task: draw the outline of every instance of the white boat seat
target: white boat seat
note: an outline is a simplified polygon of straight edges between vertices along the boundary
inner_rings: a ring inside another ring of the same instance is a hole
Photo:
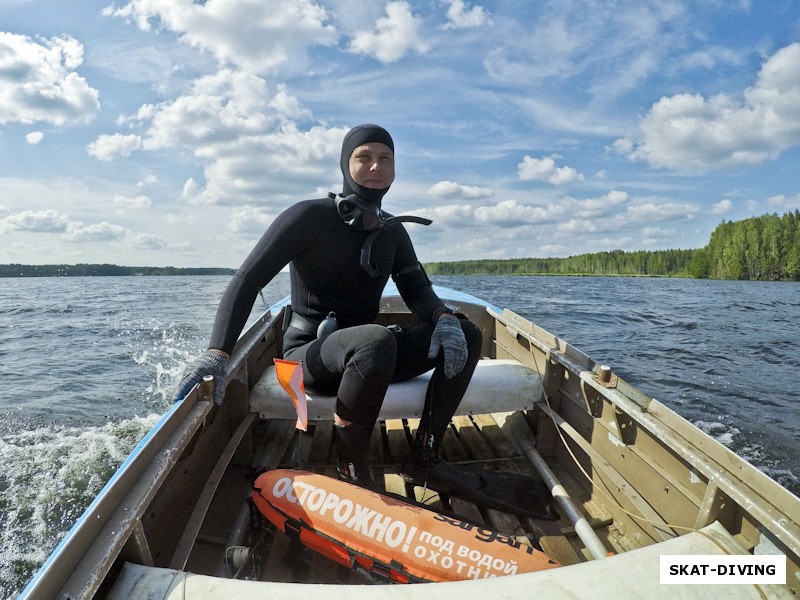
[[[530,409],[542,396],[541,377],[535,370],[515,360],[482,359],[479,363],[464,397],[457,410],[456,415],[465,415]],[[421,418],[427,386],[432,370],[409,381],[391,384],[388,390],[378,419]],[[296,415],[292,400],[279,384],[273,366],[267,370],[251,392],[250,401],[250,411],[259,413],[262,417],[294,419]],[[309,420],[331,420],[336,400],[334,396],[325,396],[306,389]]]

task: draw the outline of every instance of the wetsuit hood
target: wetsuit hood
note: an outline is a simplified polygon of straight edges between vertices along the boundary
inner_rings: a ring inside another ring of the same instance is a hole
[[[346,197],[356,193],[362,199],[380,205],[383,197],[388,192],[389,188],[377,189],[367,188],[356,183],[350,175],[349,161],[354,150],[360,146],[372,142],[376,142],[384,144],[394,152],[394,145],[390,134],[382,127],[372,124],[362,124],[351,129],[344,137],[340,160],[340,165],[344,178],[342,195]]]

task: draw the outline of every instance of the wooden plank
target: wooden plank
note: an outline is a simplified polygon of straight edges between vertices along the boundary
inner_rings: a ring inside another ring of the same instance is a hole
[[[386,460],[399,465],[408,453],[409,447],[408,441],[402,420],[395,419],[385,420],[389,454]]]
[[[286,451],[293,439],[295,430],[295,421],[287,420],[276,420],[269,421],[264,436],[266,443],[258,454],[254,462],[254,467],[259,468],[274,469],[278,466]]]
[[[393,494],[407,498],[408,498],[408,495],[406,483],[403,477],[398,473],[384,472],[384,488],[387,493]]]
[[[449,501],[451,508],[451,512],[455,515],[466,521],[482,525],[486,525],[486,520],[480,510],[475,504],[457,497],[449,497]]]
[[[519,464],[512,459],[518,454],[509,440],[493,417],[488,414],[472,415],[472,420],[480,432],[482,437],[491,449],[493,456],[498,457],[503,457],[509,459],[502,464],[504,469],[514,471],[522,471],[537,477],[533,468],[528,471],[521,469]]]
[[[318,421],[314,423],[314,429],[313,436],[308,457],[308,465],[315,466],[328,464],[335,460],[332,456],[333,432],[334,423],[330,420]]]
[[[545,520],[526,518],[525,520],[529,528],[533,533],[538,542],[539,547],[549,556],[562,565],[576,564],[583,561],[574,548],[574,547],[563,533],[561,528],[557,522]]]

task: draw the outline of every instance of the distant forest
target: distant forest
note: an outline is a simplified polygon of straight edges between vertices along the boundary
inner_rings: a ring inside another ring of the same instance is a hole
[[[617,276],[651,276],[772,281],[800,281],[800,209],[783,215],[771,214],[738,221],[723,221],[712,233],[708,244],[700,249],[626,252],[619,250],[572,256],[565,258],[527,258],[500,260],[476,260],[449,262],[427,263],[425,267],[429,275],[594,275]]]
[[[48,265],[35,265],[8,264],[0,266],[0,277],[59,277],[94,276],[137,276],[192,275],[230,275],[234,273],[233,269],[219,268],[186,268],[164,267],[129,267],[106,264]]]
[[[617,250],[558,258],[527,258],[496,260],[476,260],[426,263],[425,267],[429,275],[570,275],[649,276],[774,281],[800,281],[800,209],[782,215],[770,214],[738,221],[723,221],[711,234],[709,242],[704,248],[654,251],[627,251]],[[236,271],[225,268],[128,267],[106,264],[47,265],[0,264],[0,277],[133,276],[174,275],[231,275]]]

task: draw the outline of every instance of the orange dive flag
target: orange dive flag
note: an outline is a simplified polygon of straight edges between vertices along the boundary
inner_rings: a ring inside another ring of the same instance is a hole
[[[298,419],[296,428],[307,432],[307,412],[306,395],[304,387],[302,363],[284,360],[275,358],[276,374],[278,381],[291,398],[294,404]]]

